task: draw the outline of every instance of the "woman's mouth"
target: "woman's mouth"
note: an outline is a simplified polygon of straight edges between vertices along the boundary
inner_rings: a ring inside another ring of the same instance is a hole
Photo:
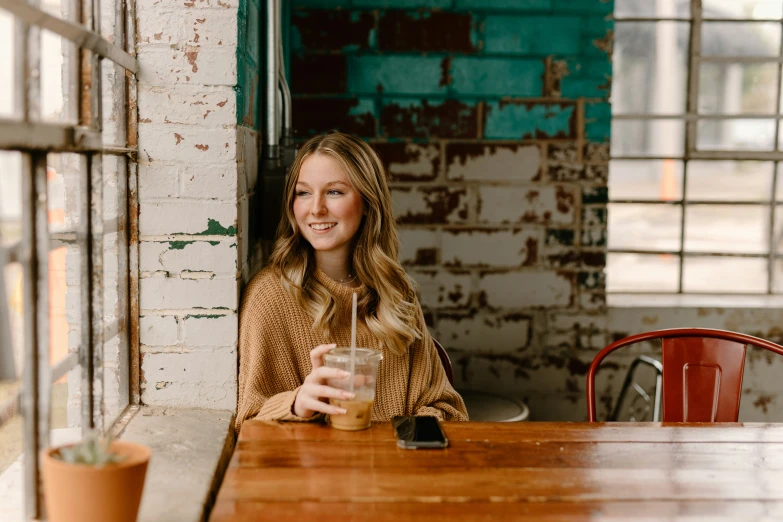
[[[334,227],[338,223],[317,223],[313,224],[309,224],[310,228],[317,232],[324,232],[329,230]]]

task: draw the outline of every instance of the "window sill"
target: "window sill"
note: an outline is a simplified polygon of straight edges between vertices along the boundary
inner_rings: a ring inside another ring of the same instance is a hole
[[[148,522],[164,520],[168,522],[199,522],[206,519],[205,515],[211,508],[234,447],[233,412],[224,411],[151,407],[142,407],[129,422],[120,437],[123,440],[145,444],[153,450],[148,470],[139,514],[137,522]]]
[[[119,439],[145,444],[153,450],[147,473],[138,522],[166,521],[171,522],[199,522],[206,519],[205,513],[211,509],[226,467],[230,459],[234,444],[233,413],[224,411],[151,407],[142,407],[130,419]],[[2,507],[2,521],[23,522],[23,477],[22,456],[0,475],[0,497],[9,501]],[[52,445],[67,444],[78,440],[78,429],[55,430],[52,437]]]
[[[783,309],[783,295],[742,295],[718,294],[607,294],[607,307],[612,308],[716,308],[739,309]]]

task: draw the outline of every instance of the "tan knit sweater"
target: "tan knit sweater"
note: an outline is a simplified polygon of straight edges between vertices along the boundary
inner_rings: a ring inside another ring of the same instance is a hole
[[[239,380],[239,399],[236,426],[238,432],[244,419],[305,421],[291,412],[299,388],[312,369],[309,353],[314,347],[330,342],[313,332],[311,318],[282,287],[279,272],[268,266],[249,283],[242,301],[239,344],[240,363]],[[468,420],[464,401],[449,383],[423,319],[423,314],[417,301],[419,313],[419,327],[424,334],[423,339],[413,343],[404,355],[396,355],[381,346],[362,321],[357,321],[357,347],[381,348],[384,357],[379,366],[372,417],[374,421],[386,421],[397,415],[431,415],[446,420]],[[339,306],[336,324],[331,325],[332,341],[341,346],[350,346],[351,292],[364,292],[364,286],[355,289],[338,284],[318,269],[314,276],[329,289]]]

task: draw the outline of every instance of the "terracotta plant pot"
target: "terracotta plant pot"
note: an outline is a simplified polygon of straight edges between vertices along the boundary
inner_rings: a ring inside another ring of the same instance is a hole
[[[67,463],[54,456],[61,448],[50,448],[42,452],[42,462],[43,484],[46,508],[49,522],[83,522],[87,521],[116,522],[135,522],[137,518],[147,467],[151,452],[148,447],[138,444],[121,441],[113,441],[110,446],[110,451],[127,457],[121,462],[99,468],[87,465]]]

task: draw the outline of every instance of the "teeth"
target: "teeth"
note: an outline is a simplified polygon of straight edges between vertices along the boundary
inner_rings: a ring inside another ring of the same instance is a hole
[[[331,228],[336,225],[336,223],[333,223],[329,224],[312,224],[311,227],[315,230],[325,230]]]

